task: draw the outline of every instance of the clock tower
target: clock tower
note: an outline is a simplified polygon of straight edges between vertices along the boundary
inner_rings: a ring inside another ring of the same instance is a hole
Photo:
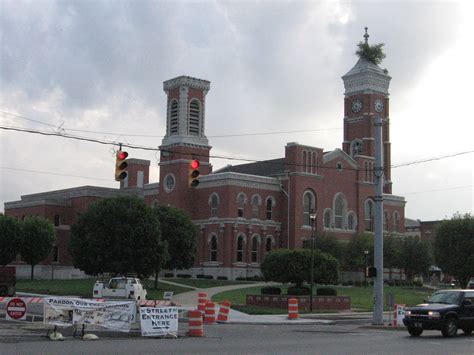
[[[375,155],[375,117],[383,117],[383,159],[385,183],[383,192],[391,194],[392,189],[391,174],[391,158],[389,128],[389,94],[388,90],[391,78],[386,70],[381,69],[377,64],[360,55],[359,60],[351,70],[342,77],[345,89],[344,108],[344,133],[343,150],[353,158],[359,161],[364,160],[364,164],[371,166],[373,171],[373,163]],[[368,45],[368,39],[367,28],[365,28],[365,45]],[[367,177],[364,181],[375,181]]]

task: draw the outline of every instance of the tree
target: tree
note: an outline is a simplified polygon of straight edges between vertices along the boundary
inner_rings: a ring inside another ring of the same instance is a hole
[[[359,56],[359,58],[363,58],[377,65],[381,63],[386,56],[383,52],[384,43],[374,44],[376,45],[370,45],[367,43],[361,41],[357,46],[358,48],[355,54]]]
[[[343,264],[345,269],[349,271],[357,271],[366,267],[366,256],[365,251],[368,251],[368,258],[367,262],[372,265],[374,246],[374,239],[373,235],[366,233],[362,233],[354,236],[345,246],[344,255],[344,259]]]
[[[436,263],[442,270],[454,276],[459,282],[462,288],[466,288],[471,277],[474,277],[474,218],[470,213],[463,216],[457,214],[450,220],[443,221],[438,227],[436,233],[436,237],[434,245]]]
[[[16,219],[0,214],[0,266],[4,266],[8,264],[13,260],[19,252],[19,241],[21,230],[20,225]]]
[[[74,265],[89,274],[94,275],[105,273],[111,273],[117,275],[125,275],[129,273],[134,273],[141,277],[145,277],[154,273],[156,266],[163,262],[167,256],[166,245],[160,241],[160,224],[157,214],[139,198],[126,196],[114,198],[104,199],[90,206],[88,210],[79,216],[77,223],[71,226],[71,236],[69,246],[69,250],[72,256]]]
[[[425,241],[421,241],[419,237],[406,237],[401,241],[400,263],[400,267],[404,268],[406,274],[408,279],[412,280],[415,275],[426,273],[432,264],[433,259],[429,242]]]
[[[31,265],[31,281],[34,277],[34,268],[38,263],[47,258],[51,251],[53,244],[56,239],[54,226],[50,221],[41,217],[31,217],[26,218],[21,229],[20,240],[20,249],[19,251],[22,259]]]
[[[299,288],[304,281],[311,282],[311,250],[305,249],[298,249],[292,250],[282,249],[278,249],[267,254],[261,266],[261,270],[266,281],[272,281],[284,283],[294,283]],[[333,283],[337,281],[338,277],[338,261],[333,257],[318,250],[314,250],[314,281],[321,283]]]
[[[384,268],[389,268],[389,280],[392,280],[392,269],[400,266],[401,262],[400,257],[401,248],[402,244],[401,240],[393,234],[384,234],[383,251],[383,256]]]
[[[197,228],[193,223],[190,217],[181,210],[173,207],[165,206],[159,206],[156,210],[160,222],[161,234],[162,240],[167,243],[169,257],[163,267],[170,270],[175,269],[181,270],[191,268],[194,264],[194,260],[197,242],[196,237],[198,232]],[[157,277],[160,270],[159,267],[155,272],[155,288],[157,288]]]
[[[337,240],[336,236],[332,233],[318,233],[314,239],[314,248],[324,253],[326,253],[332,256],[338,260],[342,260],[344,252],[344,246],[341,242]],[[304,241],[303,246],[306,249],[311,249],[312,245],[312,239],[308,239]]]

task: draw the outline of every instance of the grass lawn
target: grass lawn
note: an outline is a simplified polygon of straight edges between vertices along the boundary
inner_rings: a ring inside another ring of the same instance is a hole
[[[89,279],[65,280],[32,280],[18,280],[16,284],[16,288],[18,292],[22,292],[56,295],[60,296],[65,295],[72,295],[81,297],[92,298],[93,286],[96,280],[94,277]],[[162,283],[158,283],[158,289],[156,290],[152,289],[154,284],[152,280],[145,280],[144,285],[148,292],[147,299],[163,299],[163,295],[164,291],[172,291],[176,294],[189,291],[189,288],[181,287]]]
[[[212,297],[213,301],[219,302],[225,300],[229,300],[232,304],[232,308],[236,309],[240,308],[245,313],[244,308],[248,308],[253,314],[270,314],[267,307],[245,306],[245,298],[247,294],[260,294],[261,287],[253,287],[243,289],[228,291],[217,294]],[[362,311],[371,311],[373,307],[373,287],[336,287],[339,296],[347,296],[351,297],[351,308]],[[394,287],[386,286],[384,289],[384,298],[388,292],[395,294],[395,303],[403,304],[410,306],[423,302],[433,291],[424,289],[423,288],[414,290],[412,287]],[[283,294],[286,294],[287,285],[280,286]],[[279,314],[279,311],[275,310],[274,314]],[[287,313],[285,309],[283,313]],[[260,311],[260,313],[255,313]]]
[[[247,284],[251,285],[255,283],[254,281],[245,281],[223,280],[203,279],[169,278],[165,278],[162,280],[174,282],[181,284],[190,286],[196,288],[207,288],[223,286],[238,285],[243,284]]]

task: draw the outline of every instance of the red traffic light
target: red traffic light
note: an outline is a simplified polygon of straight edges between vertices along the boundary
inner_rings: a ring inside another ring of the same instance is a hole
[[[117,154],[117,159],[122,160],[126,159],[128,157],[128,153],[124,151],[118,151]]]
[[[200,165],[199,160],[192,160],[190,164],[190,168],[193,169],[198,169]]]

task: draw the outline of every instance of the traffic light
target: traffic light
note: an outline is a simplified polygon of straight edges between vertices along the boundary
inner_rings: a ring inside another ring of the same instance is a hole
[[[366,277],[376,277],[376,275],[377,271],[375,267],[371,266],[366,268]]]
[[[200,164],[199,160],[196,159],[189,161],[188,187],[195,187],[199,185],[199,181],[198,178],[200,174],[199,170]]]
[[[116,154],[116,160],[115,175],[115,179],[116,181],[120,181],[124,180],[127,176],[127,172],[124,170],[126,169],[128,165],[126,161],[124,160],[128,157],[128,153],[124,151],[117,151]]]

